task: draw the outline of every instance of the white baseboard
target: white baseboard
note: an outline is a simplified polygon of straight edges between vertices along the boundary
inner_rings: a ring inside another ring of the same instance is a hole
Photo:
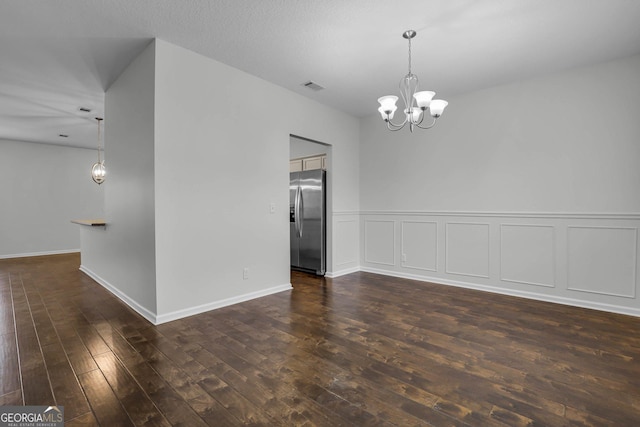
[[[64,249],[66,250],[46,251],[40,252],[24,253],[14,254],[0,255],[0,259],[20,258],[27,257],[41,256],[52,255],[64,254],[73,253],[79,253],[81,249]]]
[[[209,311],[238,303],[247,301],[276,293],[293,289],[291,284],[287,284],[273,287],[225,299],[164,314],[158,315],[147,309],[114,286],[81,264],[80,270],[86,274],[113,294],[123,302],[154,325],[158,325],[164,323]]]
[[[360,267],[354,267],[346,269],[340,270],[333,272],[326,272],[325,276],[329,278],[336,278],[345,275],[361,271]]]
[[[82,264],[79,269],[109,291],[119,299],[150,322],[157,325],[157,315],[144,307],[124,293],[114,286],[84,266]]]
[[[285,284],[283,285],[277,286],[221,300],[201,305],[156,316],[156,325],[198,314],[220,308],[243,302],[292,289],[291,284]]]
[[[582,300],[548,295],[484,285],[476,284],[468,282],[455,281],[432,277],[416,275],[366,267],[360,267],[360,271],[389,276],[409,279],[437,284],[453,286],[518,297],[541,301],[566,305],[628,315],[640,317],[640,309]]]
[[[389,276],[409,279],[448,286],[452,286],[536,300],[603,311],[640,317],[640,309],[563,297],[540,294],[532,292],[521,291],[460,281],[447,280],[440,278],[411,274],[367,267],[357,267],[334,272],[327,272],[326,276],[330,279],[360,271]],[[119,290],[108,282],[85,267],[81,265],[79,269],[89,276],[150,322],[156,325],[239,303],[292,289],[291,284],[285,284],[205,304],[160,315],[154,313],[148,310]]]

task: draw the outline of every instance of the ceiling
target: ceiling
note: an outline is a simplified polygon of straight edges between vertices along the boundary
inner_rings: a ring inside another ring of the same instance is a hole
[[[2,0],[0,7],[0,139],[47,143],[95,148],[97,135],[94,117],[103,115],[104,92],[133,58],[156,37],[214,59],[358,117],[376,113],[378,96],[397,93],[397,83],[407,72],[407,41],[400,36],[408,28],[419,33],[412,43],[413,71],[421,80],[421,88],[436,91],[441,98],[551,72],[640,53],[640,1],[628,0],[204,0],[55,0],[44,1]],[[326,88],[316,92],[300,85],[310,80]],[[79,111],[80,106],[93,110],[89,114]],[[594,96],[604,95],[594,88]]]

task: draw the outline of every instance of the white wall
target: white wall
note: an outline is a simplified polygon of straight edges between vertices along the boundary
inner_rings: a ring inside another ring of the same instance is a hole
[[[335,159],[333,177],[341,186],[334,191],[333,204],[344,212],[358,211],[358,187],[359,123],[356,119],[225,65],[157,39],[125,71],[106,93],[106,142],[107,172],[105,206],[107,226],[105,230],[83,229],[83,270],[89,274],[154,323],[160,323],[289,288],[289,225],[288,221],[289,135],[293,133],[332,144]],[[269,99],[271,107],[288,114],[276,115],[264,111],[264,99]],[[357,248],[358,238],[356,221],[349,245]],[[243,279],[243,268],[249,268],[249,279]],[[276,213],[270,213],[270,203],[276,203]],[[352,264],[357,266],[357,251]]]
[[[363,269],[398,275],[640,315],[637,230],[640,225],[640,70],[640,56],[627,58],[453,97],[439,124],[431,130],[388,132],[377,113],[361,121],[361,261]]]
[[[155,174],[156,252],[158,307],[158,320],[163,321],[284,289],[289,288],[289,224],[288,220],[289,135],[294,134],[331,144],[334,160],[332,171],[334,183],[333,210],[356,211],[358,207],[358,158],[359,120],[257,78],[159,39],[156,43]],[[250,268],[249,279],[243,280],[243,268]],[[276,212],[272,215],[268,207],[275,202]],[[352,244],[357,247],[357,233]]]
[[[290,136],[290,147],[289,158],[292,159],[321,155],[326,154],[330,151],[330,147],[321,143],[310,141],[293,136]]]
[[[106,92],[105,111],[105,163],[108,175],[102,185],[105,189],[105,209],[106,229],[82,229],[82,268],[99,282],[110,289],[151,321],[155,321],[156,302],[155,227],[154,193],[154,97],[155,47],[153,42],[131,63]]]
[[[78,251],[80,247],[80,236],[76,225],[70,223],[71,219],[101,217],[103,213],[103,189],[92,181],[90,174],[91,167],[97,159],[97,152],[93,150],[16,141],[0,140],[0,193],[2,197],[0,204],[0,258]]]
[[[448,211],[615,212],[640,212],[640,199],[637,195],[640,184],[640,155],[638,111],[640,107],[640,56],[488,89],[453,98],[439,123],[431,130],[388,132],[378,114],[363,119],[361,144],[362,178],[361,206],[363,210],[379,209],[382,200],[387,209]]]
[[[289,125],[295,130],[291,134],[317,141],[330,144],[330,149],[327,153],[328,170],[327,183],[330,198],[327,202],[328,217],[327,228],[327,277],[334,277],[358,271],[360,263],[360,190],[360,179],[359,175],[360,161],[359,144],[352,144],[354,138],[360,142],[360,135],[349,128],[343,123],[354,119],[346,115],[335,112],[325,107],[319,106],[303,97],[300,101],[309,107],[289,112],[295,115]],[[316,117],[308,112],[319,107],[330,114]],[[350,130],[342,137],[336,136],[328,139],[324,135],[338,132],[344,129]]]

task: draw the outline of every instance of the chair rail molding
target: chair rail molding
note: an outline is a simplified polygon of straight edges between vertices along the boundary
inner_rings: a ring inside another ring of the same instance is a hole
[[[640,213],[632,212],[615,213],[607,212],[537,212],[483,211],[445,211],[399,210],[363,210],[358,213],[363,216],[371,216],[375,215],[380,216],[386,215],[397,216],[438,216],[455,217],[459,216],[468,217],[492,217],[515,218],[540,218],[573,219],[585,219],[640,220]]]

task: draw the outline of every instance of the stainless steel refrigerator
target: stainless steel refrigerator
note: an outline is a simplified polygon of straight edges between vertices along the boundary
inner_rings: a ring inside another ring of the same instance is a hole
[[[326,233],[325,206],[326,202],[325,187],[325,170],[310,170],[290,173],[290,237],[291,267],[297,269],[313,272],[318,275],[324,275],[326,268]]]

